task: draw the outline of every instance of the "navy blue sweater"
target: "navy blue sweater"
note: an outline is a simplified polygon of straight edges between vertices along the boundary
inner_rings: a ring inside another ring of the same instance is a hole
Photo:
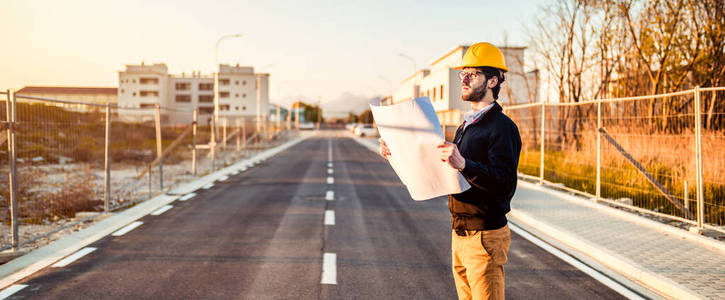
[[[457,130],[454,141],[465,160],[465,167],[461,173],[468,180],[472,187],[462,193],[449,195],[449,208],[452,215],[452,223],[453,229],[477,230],[491,230],[501,228],[507,224],[506,213],[510,211],[510,201],[514,194],[517,184],[517,168],[522,144],[517,126],[512,120],[502,113],[502,107],[496,102],[493,107],[464,129],[462,125]]]

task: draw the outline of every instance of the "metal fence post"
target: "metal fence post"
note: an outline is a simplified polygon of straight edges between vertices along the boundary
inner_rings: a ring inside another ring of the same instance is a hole
[[[223,122],[222,139],[222,149],[226,150],[227,140],[227,129],[228,123],[227,118],[223,118]]]
[[[242,121],[242,146],[245,150],[247,146],[246,128],[246,119],[245,117]]]
[[[216,142],[215,130],[216,126],[216,118],[212,117],[211,120],[210,141],[209,145],[210,149],[211,161],[211,166],[212,172],[215,171],[215,160],[216,152],[215,154]]]
[[[156,138],[156,144],[160,178],[159,181],[160,185],[160,189],[163,193],[163,166],[162,141],[161,130],[160,109],[160,105],[156,103],[155,108],[155,116]]]
[[[15,92],[12,88],[7,91],[7,110],[8,132],[8,143],[9,165],[9,172],[8,176],[9,180],[9,190],[11,222],[11,238],[12,250],[16,251],[18,246],[19,236],[17,214],[17,184],[16,161],[15,131],[14,127],[16,120],[16,103]]]
[[[111,177],[110,168],[110,128],[111,124],[110,119],[110,104],[107,103],[105,115],[106,119],[105,129],[105,144],[104,163],[105,175],[104,198],[104,212],[108,213],[110,209],[110,190],[111,186],[110,181]]]
[[[192,133],[192,172],[193,176],[197,176],[197,148],[196,144],[197,132],[198,109],[194,109],[193,112]]]
[[[602,138],[599,128],[602,128],[601,107],[601,100],[597,100],[597,127],[596,131],[597,135],[597,147],[596,170],[596,198],[597,200],[601,199],[601,136]]]
[[[701,98],[700,87],[696,86],[694,89],[695,115],[695,143],[696,141],[695,150],[696,169],[697,207],[697,225],[699,229],[703,229],[704,219],[704,201],[703,178],[702,151],[702,140],[701,142],[702,134],[701,129],[702,125],[701,114]]]
[[[235,121],[236,128],[237,132],[236,137],[236,152],[239,152],[241,148],[241,128],[239,120],[239,118],[236,118]]]
[[[541,106],[541,119],[540,124],[541,122],[540,145],[540,180],[539,184],[543,184],[544,178],[544,171],[545,149],[545,123],[546,105],[542,99]]]
[[[688,182],[686,179],[684,182],[684,202],[685,208],[689,210],[689,193]]]

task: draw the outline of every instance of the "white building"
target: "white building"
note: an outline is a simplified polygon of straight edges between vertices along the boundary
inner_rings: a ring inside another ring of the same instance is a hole
[[[453,68],[461,65],[463,56],[469,46],[462,45],[455,47],[442,56],[436,59],[425,69],[417,71],[402,81],[400,85],[391,97],[394,104],[418,97],[428,96],[431,100],[442,125],[460,125],[462,114],[470,109],[470,104],[461,100],[461,85],[458,75],[459,71]],[[505,75],[505,81],[499,94],[499,103],[503,105],[509,105],[538,102],[538,70],[524,73],[524,47],[499,47],[503,53],[509,70]]]
[[[155,112],[153,108],[158,104],[162,107],[161,114],[162,123],[169,124],[191,123],[193,117],[191,110],[198,109],[198,119],[199,123],[208,123],[214,111],[214,82],[213,75],[203,75],[197,72],[190,74],[173,75],[168,73],[166,64],[142,65],[126,65],[126,71],[119,71],[119,85],[118,92],[119,116],[123,121],[142,122],[153,121]],[[236,119],[240,118],[253,119],[258,113],[266,120],[269,104],[269,74],[255,74],[253,67],[239,66],[233,66],[222,64],[219,67],[219,119]]]

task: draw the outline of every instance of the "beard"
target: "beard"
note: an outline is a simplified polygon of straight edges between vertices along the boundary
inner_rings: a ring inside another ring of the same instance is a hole
[[[477,102],[481,100],[485,96],[486,92],[486,85],[482,85],[472,90],[472,92],[466,95],[467,94],[462,94],[462,98],[464,101]]]

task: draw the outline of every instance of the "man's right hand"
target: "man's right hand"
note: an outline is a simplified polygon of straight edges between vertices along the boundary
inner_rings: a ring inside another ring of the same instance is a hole
[[[379,154],[385,158],[387,159],[391,154],[391,153],[387,145],[381,137],[379,140],[380,147],[379,145]]]

